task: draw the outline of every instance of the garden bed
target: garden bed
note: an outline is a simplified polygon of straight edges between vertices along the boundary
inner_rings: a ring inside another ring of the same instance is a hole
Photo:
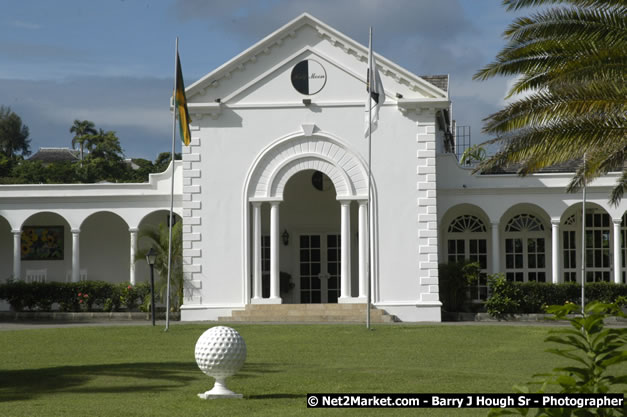
[[[71,322],[98,321],[122,321],[151,320],[150,313],[140,312],[60,312],[56,311],[48,312],[33,312],[29,311],[23,312],[16,312],[10,311],[8,312],[0,312],[0,321],[48,321]],[[176,321],[180,320],[180,313],[173,311],[170,315],[170,319]],[[156,319],[161,320],[165,320],[165,311],[157,311],[156,315]]]

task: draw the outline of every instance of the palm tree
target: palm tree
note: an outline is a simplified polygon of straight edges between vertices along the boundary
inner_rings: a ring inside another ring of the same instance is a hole
[[[525,93],[526,97],[520,98],[485,119],[484,132],[494,134],[495,138],[487,142],[501,144],[500,152],[479,165],[477,170],[486,170],[514,163],[520,164],[519,174],[526,175],[547,166],[575,160],[581,161],[567,191],[575,191],[586,182],[612,171],[622,171],[622,175],[611,195],[611,203],[618,204],[627,185],[627,171],[624,166],[627,149],[626,115],[627,109],[625,75],[627,67],[627,6],[624,0],[504,0],[503,4],[509,10],[517,10],[525,7],[569,3],[569,7],[561,6],[541,9],[531,16],[516,19],[503,34],[509,42],[496,57],[495,61],[477,72],[473,78],[483,80],[499,75],[518,77],[507,97]]]
[[[72,140],[72,148],[74,149],[77,143],[79,144],[80,148],[80,156],[81,166],[82,166],[84,147],[86,143],[91,139],[91,135],[96,135],[97,133],[94,123],[90,121],[86,120],[81,121],[76,119],[70,129],[70,133],[74,133],[75,134]]]
[[[139,238],[149,242],[148,248],[138,251],[135,257],[135,262],[146,259],[146,254],[151,246],[157,253],[157,257],[154,266],[160,278],[156,285],[162,301],[166,299],[167,280],[168,268],[168,252],[169,230],[168,225],[161,223],[158,228],[154,227],[145,228],[139,231]],[[182,222],[179,218],[172,228],[172,259],[171,282],[171,301],[170,305],[176,310],[182,305],[183,299],[183,268],[182,245]]]
[[[487,154],[485,148],[481,145],[474,145],[467,148],[463,153],[460,160],[460,165],[473,165],[482,161],[486,160]]]

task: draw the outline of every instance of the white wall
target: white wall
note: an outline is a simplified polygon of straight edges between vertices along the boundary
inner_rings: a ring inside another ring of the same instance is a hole
[[[184,320],[216,317],[209,310],[223,312],[233,308],[241,308],[248,302],[250,282],[246,267],[250,254],[247,242],[249,202],[246,194],[249,176],[260,160],[289,161],[291,156],[301,158],[299,151],[280,148],[279,144],[302,141],[305,151],[322,161],[334,158],[325,152],[334,142],[356,162],[354,169],[365,171],[369,143],[364,137],[365,49],[318,23],[287,30],[279,42],[267,40],[267,48],[255,46],[243,55],[239,64],[228,63],[190,88],[189,96],[193,122],[191,146],[184,149],[184,178],[183,217],[190,230],[184,237],[185,256],[190,265],[186,270],[189,285],[184,308]],[[372,138],[372,172],[375,190],[376,238],[374,300],[382,306],[391,305],[415,310],[424,304],[439,311],[437,279],[437,235],[435,204],[435,112],[438,105],[433,100],[447,101],[446,94],[429,87],[423,81],[381,59],[383,81],[387,94],[386,104],[380,109],[380,123]],[[318,94],[305,96],[293,89],[290,80],[292,67],[303,59],[317,60],[327,70],[327,84]],[[312,201],[291,202],[288,194],[280,205],[281,233],[287,224],[299,220],[290,218],[295,213],[311,210]],[[330,210],[339,225],[339,204],[335,201],[323,211]],[[414,104],[397,105],[395,93],[400,93]],[[352,226],[356,229],[357,206],[351,208]],[[281,247],[281,268],[288,267],[283,262],[289,249]],[[366,199],[353,190],[344,195]],[[248,57],[257,47],[261,52],[252,59]],[[266,207],[263,216],[266,227],[269,222]],[[302,104],[304,98],[311,98],[311,105]]]

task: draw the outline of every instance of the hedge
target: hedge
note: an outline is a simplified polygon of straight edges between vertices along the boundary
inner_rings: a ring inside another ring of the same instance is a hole
[[[51,311],[54,304],[57,304],[60,311],[91,311],[95,308],[107,311],[118,311],[122,309],[133,311],[150,295],[150,286],[145,283],[132,286],[127,283],[114,284],[101,281],[87,281],[72,283],[55,282],[35,283],[28,283],[21,281],[11,281],[0,285],[0,298],[8,301],[14,311]]]
[[[511,282],[507,281],[500,285],[494,285],[486,305],[489,313],[491,304],[497,305],[496,300],[507,300],[509,308],[495,308],[505,314],[520,314],[543,313],[546,306],[555,305],[562,305],[566,303],[581,304],[581,285],[577,283],[567,283],[559,284],[528,282],[524,283]],[[627,285],[602,282],[585,284],[585,302],[598,301],[606,303],[624,302],[627,297]]]

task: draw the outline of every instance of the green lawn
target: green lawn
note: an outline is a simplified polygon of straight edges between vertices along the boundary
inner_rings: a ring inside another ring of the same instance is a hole
[[[208,326],[176,324],[165,334],[162,327],[138,326],[68,328],[0,332],[0,351],[3,359],[0,368],[0,416],[149,416],[344,415],[414,415],[427,416],[486,415],[487,410],[384,409],[307,409],[305,395],[310,392],[394,392],[417,393],[444,392],[511,392],[514,384],[526,382],[535,373],[549,370],[557,364],[553,355],[544,352],[548,327],[489,325],[405,325],[379,326],[371,331],[356,325],[234,325],[247,343],[248,355],[244,368],[237,376],[227,379],[229,388],[244,395],[244,400],[201,400],[195,395],[211,388],[214,380],[204,375],[197,367],[194,357],[195,342]]]

